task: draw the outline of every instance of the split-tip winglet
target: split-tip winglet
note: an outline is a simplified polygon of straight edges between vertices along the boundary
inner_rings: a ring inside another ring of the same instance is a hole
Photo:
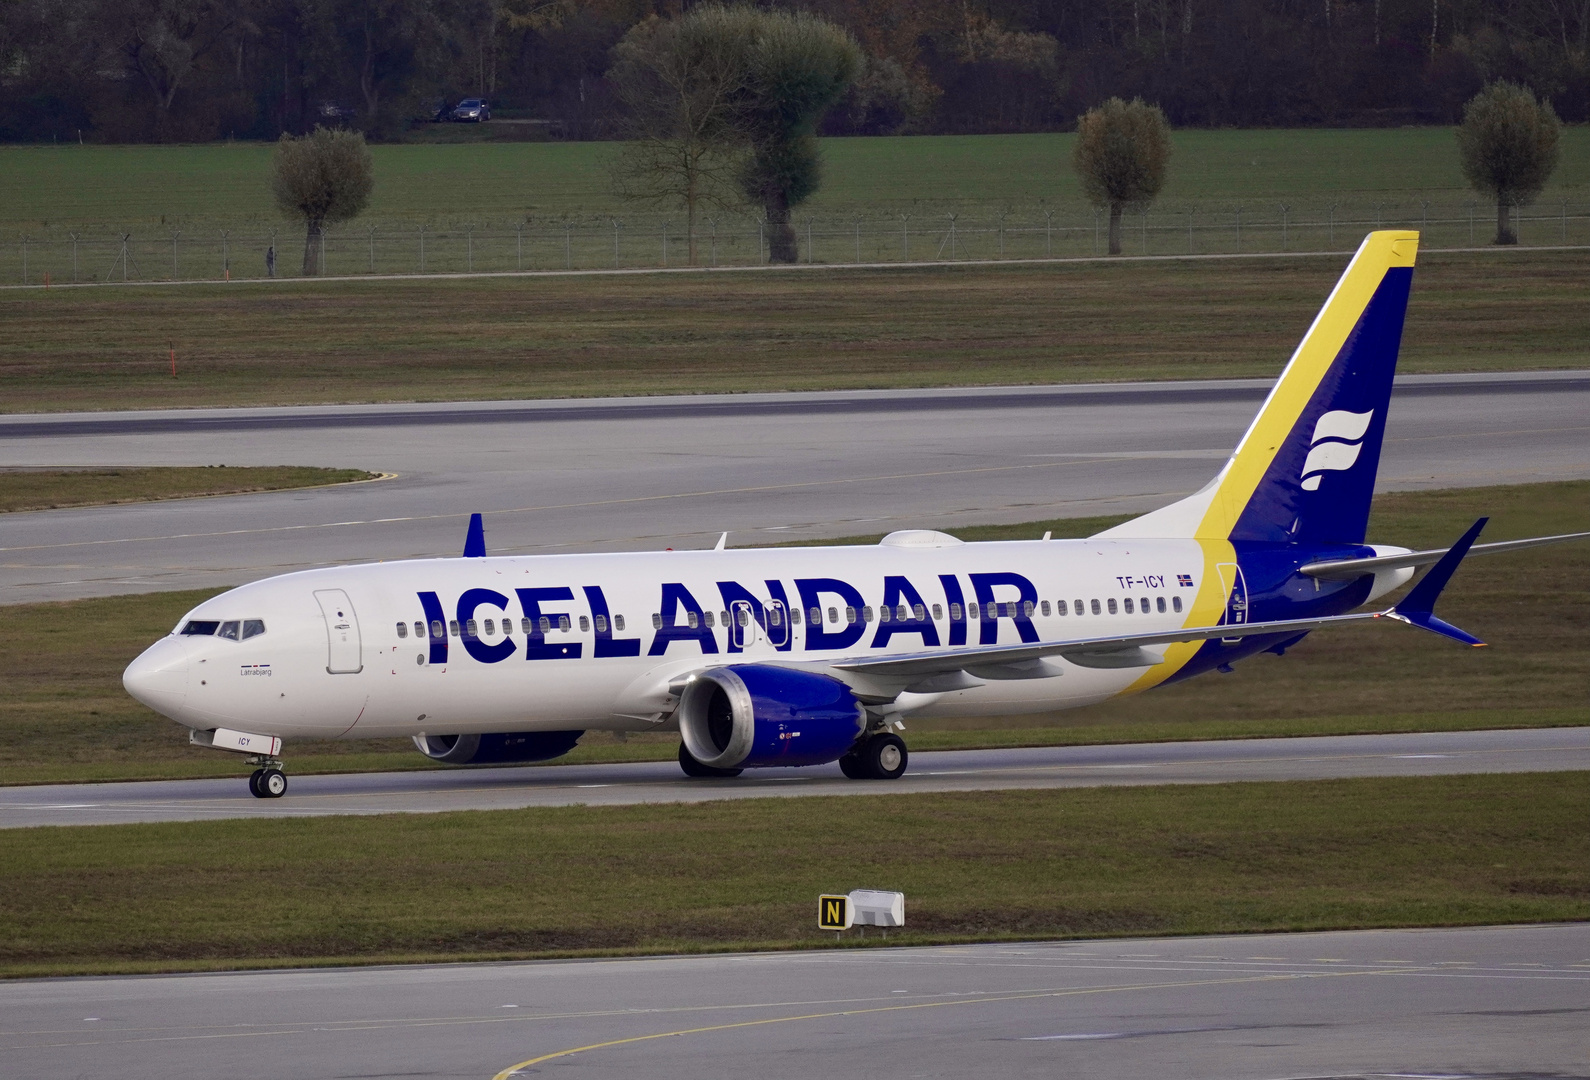
[[[1434,604],[1488,521],[1486,516],[1477,520],[1465,533],[1432,567],[1418,584],[1393,608],[1382,614],[1475,647],[1483,647],[1485,643],[1457,627],[1433,615]]]

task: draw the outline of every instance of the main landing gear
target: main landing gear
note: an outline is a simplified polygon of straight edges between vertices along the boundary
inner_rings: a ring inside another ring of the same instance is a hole
[[[273,758],[250,757],[247,762],[258,766],[248,780],[249,791],[255,798],[272,799],[283,797],[287,789],[288,781],[281,767],[283,762]]]
[[[849,753],[839,759],[840,769],[846,777],[859,780],[896,780],[906,772],[908,761],[908,752],[904,741],[893,733],[881,732],[868,737]]]

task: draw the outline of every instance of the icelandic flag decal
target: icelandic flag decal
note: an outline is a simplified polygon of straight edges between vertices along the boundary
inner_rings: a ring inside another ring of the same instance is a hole
[[[1193,587],[1194,582],[1191,574],[1176,574],[1179,587]]]

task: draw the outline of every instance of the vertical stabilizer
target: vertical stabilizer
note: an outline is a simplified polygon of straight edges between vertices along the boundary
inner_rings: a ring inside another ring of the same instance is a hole
[[[1368,234],[1292,357],[1245,436],[1216,479],[1192,496],[1099,534],[1106,537],[1181,538],[1284,542],[1363,542],[1417,249],[1417,232],[1381,231]]]

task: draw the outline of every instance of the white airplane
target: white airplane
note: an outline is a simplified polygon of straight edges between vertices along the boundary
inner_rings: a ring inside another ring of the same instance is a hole
[[[255,796],[278,798],[288,787],[279,755],[284,738],[408,738],[436,762],[467,765],[537,762],[567,753],[586,730],[680,732],[679,763],[690,777],[730,777],[747,768],[837,763],[850,778],[897,779],[908,767],[903,723],[910,718],[1010,714],[1078,707],[1190,677],[1264,651],[1280,654],[1313,629],[1377,618],[1399,620],[1477,647],[1481,641],[1433,616],[1432,605],[1465,554],[1511,550],[1590,534],[1473,546],[1485,518],[1448,549],[1421,551],[1365,543],[1365,532],[1417,247],[1417,233],[1384,231],[1367,236],[1234,453],[1213,481],[1190,497],[1086,539],[967,543],[933,530],[895,531],[876,545],[695,551],[487,558],[480,516],[472,518],[463,558],[342,566],[282,575],[239,587],[201,603],[125,670],[130,695],[188,728],[192,743],[246,755]],[[1434,564],[1422,582],[1390,610],[1352,613]]]

